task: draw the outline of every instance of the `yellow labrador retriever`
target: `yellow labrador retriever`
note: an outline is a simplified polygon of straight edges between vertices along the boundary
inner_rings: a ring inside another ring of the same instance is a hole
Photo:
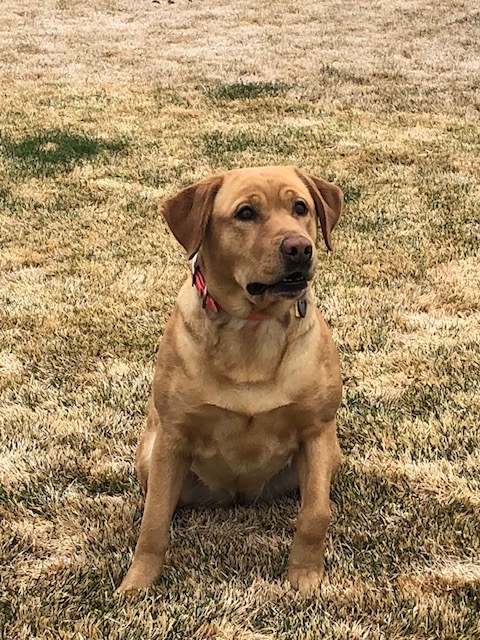
[[[301,504],[290,556],[288,577],[292,586],[305,594],[319,585],[323,574],[325,534],[330,520],[329,492],[332,474],[341,460],[334,417],[341,402],[342,385],[337,351],[324,321],[317,310],[310,285],[318,259],[315,244],[319,227],[327,247],[331,250],[331,233],[341,212],[342,194],[338,186],[291,167],[265,167],[234,170],[214,176],[187,188],[164,202],[163,213],[171,230],[192,261],[192,276],[185,282],[164,333],[158,355],[147,426],[139,444],[136,460],[137,473],[147,495],[134,561],[118,590],[127,591],[150,586],[161,572],[168,543],[171,518],[177,504],[195,502],[217,504],[273,497],[300,486]]]

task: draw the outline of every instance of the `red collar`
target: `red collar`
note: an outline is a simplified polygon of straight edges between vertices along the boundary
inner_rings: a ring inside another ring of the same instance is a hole
[[[203,308],[207,307],[214,313],[218,313],[223,309],[220,305],[208,292],[205,279],[197,263],[197,256],[195,255],[191,262],[192,270],[192,286],[194,286],[202,300],[202,304]],[[307,302],[306,299],[296,302],[295,315],[298,318],[304,318],[307,310]],[[270,319],[269,316],[262,314],[251,314],[241,319],[243,320],[254,321],[261,321]]]
[[[192,284],[197,290],[202,300],[202,304],[203,308],[208,307],[214,314],[219,312],[223,309],[208,292],[204,276],[201,271],[199,266],[196,263],[196,255],[192,260]],[[249,314],[251,315],[241,319],[252,321],[261,321],[270,319],[269,316],[261,314]]]

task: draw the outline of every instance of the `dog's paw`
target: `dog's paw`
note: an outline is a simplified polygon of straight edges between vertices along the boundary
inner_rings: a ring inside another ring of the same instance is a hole
[[[117,589],[116,592],[120,594],[123,593],[132,592],[147,588],[153,584],[153,580],[150,579],[143,575],[138,575],[130,569],[120,585]]]
[[[305,567],[291,567],[288,574],[289,581],[293,589],[297,590],[302,595],[309,595],[316,591],[320,586],[324,573],[323,568]]]
[[[157,567],[157,563],[150,564],[147,562],[134,559],[133,563],[119,587],[117,589],[117,593],[125,593],[147,588],[153,585],[160,572],[161,567]]]

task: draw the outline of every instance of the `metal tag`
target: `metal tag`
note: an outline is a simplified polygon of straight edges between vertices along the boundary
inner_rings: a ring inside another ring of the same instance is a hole
[[[298,301],[295,308],[295,316],[299,318],[305,318],[307,310],[307,301],[308,300],[305,299]]]

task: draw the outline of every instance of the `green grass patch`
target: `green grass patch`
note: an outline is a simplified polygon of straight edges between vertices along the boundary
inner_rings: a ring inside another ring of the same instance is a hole
[[[58,130],[50,130],[27,136],[19,140],[4,139],[0,140],[0,147],[5,156],[12,164],[12,171],[21,171],[38,176],[48,176],[60,172],[70,171],[75,166],[92,159],[96,156],[103,153],[116,153],[125,149],[127,143],[122,140],[105,141],[95,137]]]
[[[254,100],[259,98],[284,96],[283,95],[292,88],[292,85],[284,82],[277,81],[275,82],[237,82],[217,85],[206,90],[205,93],[206,97],[212,100],[217,101]]]
[[[204,134],[202,141],[202,152],[214,165],[219,166],[233,167],[238,162],[239,156],[245,155],[249,157],[252,164],[255,164],[254,157],[260,155],[287,157],[292,154],[295,147],[291,131],[282,136],[282,133],[254,132],[242,131],[235,133],[229,133],[218,130]]]

